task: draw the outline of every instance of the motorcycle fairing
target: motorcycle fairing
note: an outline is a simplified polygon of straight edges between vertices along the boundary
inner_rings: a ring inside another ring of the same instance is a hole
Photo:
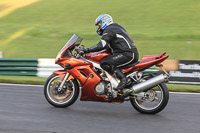
[[[72,68],[72,69],[66,71],[68,72],[71,74],[68,79],[69,80],[76,78],[80,83],[82,87],[81,95],[80,100],[83,101],[100,101],[104,102],[109,100],[104,96],[97,95],[94,88],[102,79],[93,69],[90,65],[85,65],[87,66],[81,66]],[[52,73],[59,74],[61,79],[62,80],[63,80],[66,74],[66,72],[65,70],[59,70]]]
[[[72,68],[77,66],[92,65],[91,63],[86,61],[82,59],[78,59],[70,56],[69,57],[63,58],[63,59],[58,61],[60,65],[65,67],[67,63],[68,65],[69,63],[69,66],[67,66]]]
[[[82,87],[81,96],[80,100],[83,101],[100,101],[104,102],[109,100],[104,96],[97,95],[94,88],[95,88],[98,83],[102,80],[101,76],[97,73],[96,72],[91,65],[84,65],[86,66],[81,66],[75,67],[71,69],[67,70],[72,76],[79,80],[80,83]]]
[[[59,71],[55,71],[52,73],[57,74],[59,75],[61,80],[63,80],[66,74],[66,71],[64,70],[57,70]],[[70,80],[75,78],[71,75],[70,75],[67,80]]]

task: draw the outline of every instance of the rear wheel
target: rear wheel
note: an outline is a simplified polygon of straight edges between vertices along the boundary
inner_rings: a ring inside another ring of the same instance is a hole
[[[130,101],[133,107],[138,111],[142,113],[149,114],[154,114],[159,112],[163,110],[166,106],[168,102],[169,98],[169,94],[167,86],[166,87],[165,83],[162,83],[158,85],[145,92],[144,92],[142,96],[138,95],[138,96],[136,95],[130,98]]]
[[[59,89],[58,89],[62,81],[61,82],[60,76],[56,74],[52,74],[47,80],[44,87],[44,94],[47,101],[52,105],[56,107],[67,107],[71,105],[77,100],[79,93],[79,87],[77,81],[75,79],[71,80],[65,82],[62,89],[59,92]]]

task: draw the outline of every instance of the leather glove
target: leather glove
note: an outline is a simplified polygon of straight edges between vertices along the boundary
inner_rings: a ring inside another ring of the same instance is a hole
[[[83,44],[79,49],[78,52],[81,56],[82,55],[89,52],[89,48],[84,48]]]

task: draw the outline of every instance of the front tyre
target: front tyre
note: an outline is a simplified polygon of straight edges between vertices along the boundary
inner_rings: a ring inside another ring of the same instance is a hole
[[[145,96],[141,96],[137,95],[133,97],[130,97],[130,101],[132,105],[138,112],[146,114],[155,114],[163,110],[166,106],[168,102],[169,98],[169,92],[167,86],[166,87],[165,83],[161,83],[155,87],[145,92],[144,93]]]
[[[65,82],[60,92],[58,89],[62,81],[61,80],[59,75],[57,74],[52,74],[47,80],[44,87],[44,94],[47,101],[52,105],[56,107],[58,107],[62,108],[67,107],[73,104],[77,99],[79,95],[79,87],[77,81],[74,79]]]

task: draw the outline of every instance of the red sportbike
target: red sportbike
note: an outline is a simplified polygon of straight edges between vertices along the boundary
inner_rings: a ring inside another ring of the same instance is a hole
[[[64,68],[63,70],[59,70],[54,72],[47,80],[44,87],[44,93],[46,98],[49,103],[56,107],[67,107],[73,104],[77,99],[81,88],[81,92],[80,101],[96,101],[112,103],[117,104],[123,103],[125,101],[130,101],[133,107],[138,111],[142,113],[150,114],[154,114],[159,112],[163,110],[168,103],[169,95],[168,89],[164,82],[168,82],[169,76],[166,71],[158,76],[150,73],[141,72],[155,65],[161,67],[163,71],[161,62],[162,62],[169,57],[163,53],[159,55],[143,56],[141,61],[133,64],[129,64],[121,69],[122,69],[131,83],[125,87],[122,91],[118,92],[114,91],[113,87],[117,87],[119,80],[113,75],[111,75],[100,67],[100,61],[104,58],[111,55],[108,51],[104,51],[89,53],[84,56],[79,52],[80,47],[79,46],[82,40],[80,37],[74,34],[71,38],[61,50],[57,55],[55,63],[58,64]]]

